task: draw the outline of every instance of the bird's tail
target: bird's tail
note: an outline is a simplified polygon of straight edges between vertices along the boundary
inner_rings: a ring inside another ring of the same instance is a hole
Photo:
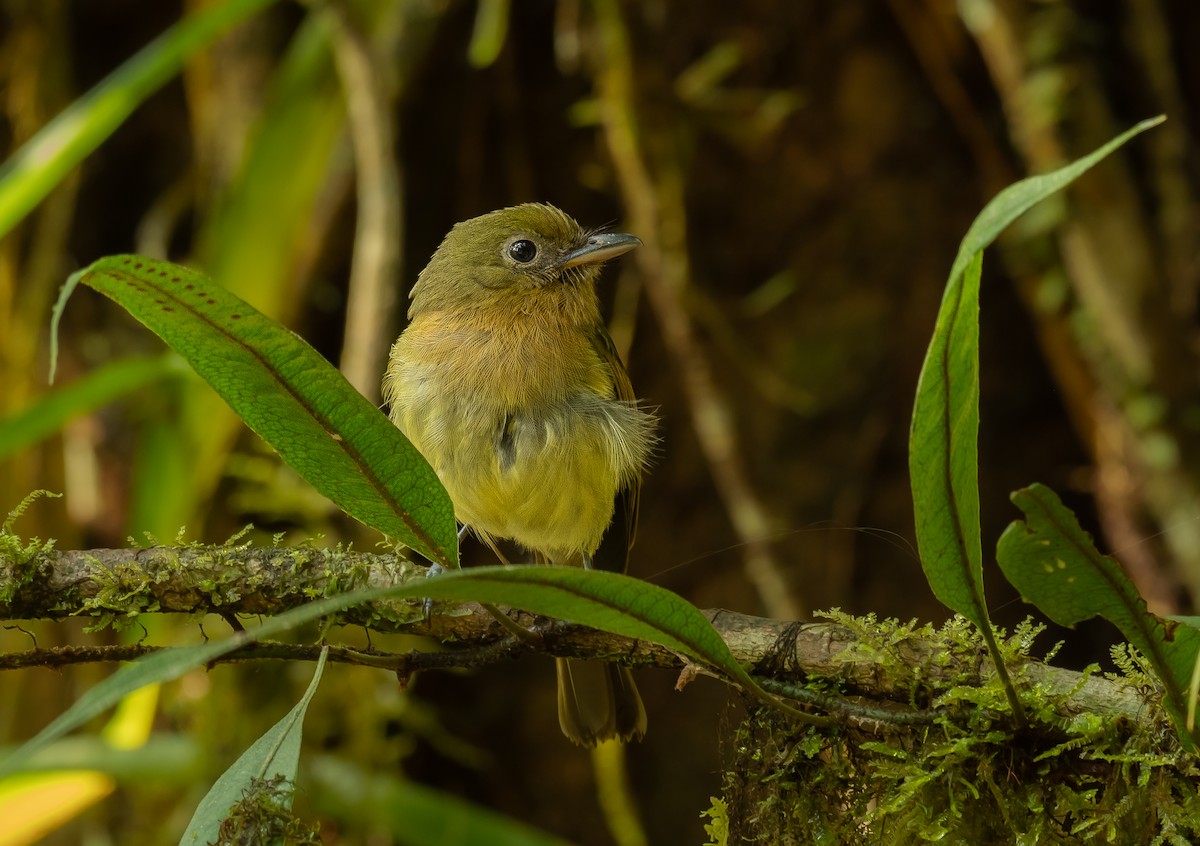
[[[558,706],[560,725],[564,734],[576,744],[591,747],[604,740],[618,739],[624,742],[644,737],[647,723],[646,713],[639,693],[628,668],[602,662],[558,658],[556,662],[558,677]]]

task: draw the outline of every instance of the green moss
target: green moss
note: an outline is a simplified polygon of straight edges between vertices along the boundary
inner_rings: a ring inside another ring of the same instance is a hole
[[[85,613],[90,612],[94,617],[84,631],[92,632],[110,628],[119,631],[133,627],[139,613],[159,611],[159,604],[150,590],[153,580],[151,573],[139,562],[128,562],[106,570],[96,566],[95,580],[99,583],[99,589],[92,597],[82,601],[80,605]]]
[[[5,587],[0,593],[0,604],[9,604],[20,590],[37,578],[37,570],[29,565],[38,555],[53,551],[55,541],[38,539],[24,540],[13,531],[16,520],[24,513],[33,502],[42,497],[60,497],[60,494],[44,490],[37,490],[27,495],[18,506],[9,512],[5,521],[0,527],[0,573],[3,577],[0,582]]]
[[[228,816],[221,824],[218,839],[213,846],[257,846],[261,844],[279,844],[283,846],[320,846],[319,825],[309,825],[291,815],[292,786],[281,774],[269,780],[255,778],[241,800],[232,807]]]
[[[116,556],[106,555],[103,562],[93,559],[86,579],[55,586],[55,609],[88,618],[88,631],[134,628],[141,614],[159,612],[166,608],[238,608],[241,613],[270,613],[284,607],[368,587],[384,586],[412,579],[416,567],[402,549],[365,557],[343,544],[331,550],[318,550],[309,544],[291,548],[258,549],[246,538],[253,528],[247,527],[222,544],[208,545],[193,542],[162,546],[152,537],[145,538],[150,545],[113,563]],[[12,524],[38,493],[27,498],[0,529],[0,603],[10,603],[37,588],[48,576],[45,563],[38,564],[37,557],[53,550],[53,541],[24,541],[12,532]],[[410,599],[376,603],[330,619],[329,624],[344,622],[393,630],[423,617],[421,603]]]
[[[775,709],[753,709],[734,736],[723,796],[710,812],[728,820],[727,844],[914,844],[932,842],[963,844],[1167,844],[1200,842],[1200,799],[1195,788],[1200,770],[1180,745],[1166,717],[1134,726],[1128,719],[1087,714],[1068,719],[1061,716],[1063,695],[1033,684],[1018,683],[1030,725],[1015,727],[1000,683],[952,673],[946,678],[914,670],[900,658],[906,643],[932,638],[931,660],[945,668],[973,665],[955,660],[980,655],[983,643],[970,625],[956,619],[941,629],[835,614],[829,616],[854,631],[860,641],[852,647],[860,660],[866,652],[885,674],[906,680],[899,690],[930,719],[923,725],[872,719],[823,728],[791,723]],[[1011,667],[1026,661],[1038,627],[1026,623],[1001,642]],[[1123,680],[1151,690],[1154,686],[1136,654],[1124,647],[1118,657]],[[852,701],[845,713],[856,714]]]
[[[708,840],[705,846],[727,846],[728,840],[728,821],[726,804],[720,797],[711,797],[712,806],[701,814],[701,818],[707,818],[711,821],[704,824],[704,831],[708,836]]]

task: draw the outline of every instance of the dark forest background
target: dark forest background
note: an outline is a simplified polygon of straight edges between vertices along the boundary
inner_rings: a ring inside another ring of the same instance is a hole
[[[102,298],[81,290],[65,314],[58,388],[46,386],[49,306],[67,274],[103,255],[133,251],[197,266],[312,342],[376,401],[385,348],[403,324],[407,288],[453,222],[520,201],[551,201],[588,226],[609,223],[642,236],[646,247],[607,269],[600,291],[638,394],[660,410],[663,444],[645,488],[632,572],[700,605],[797,620],[825,608],[939,622],[948,614],[930,594],[915,554],[906,442],[916,379],[956,245],[980,207],[1004,185],[1082,155],[1139,120],[1163,112],[1169,120],[1097,168],[1062,200],[1033,210],[986,257],[983,280],[981,477],[985,551],[1015,515],[1008,492],[1036,480],[1055,487],[1160,612],[1194,612],[1200,589],[1200,394],[1198,386],[1200,7],[1189,0],[725,2],[333,0],[271,5],[191,60],[0,241],[0,419],[14,416],[113,361],[163,355],[159,341]],[[129,536],[221,542],[251,522],[250,541],[375,544],[376,538],[309,491],[193,377],[169,367],[35,443],[0,450],[0,513],[37,487],[66,494],[36,503],[16,527],[67,549],[126,546]],[[305,740],[318,752],[447,791],[582,844],[611,843],[594,793],[591,760],[558,735],[550,662],[531,658],[469,674],[424,675],[406,695],[386,673],[332,666],[310,712]],[[198,672],[162,692],[155,729],[192,738],[185,753],[136,778],[46,843],[173,842],[205,787],[300,694],[311,668],[263,664]],[[172,25],[216,2],[5,0],[0,3],[0,155],[7,159],[54,116]],[[741,707],[723,686],[703,678],[677,694],[671,673],[640,674],[651,731],[627,756],[649,843],[703,843],[700,816],[720,784],[721,742]],[[109,668],[14,672],[0,679],[0,743],[29,737]],[[322,821],[328,842],[393,843],[302,782],[297,810]],[[1042,636],[1068,641],[1057,662],[1074,668],[1105,659],[1116,634],[1099,624]],[[41,646],[136,639],[143,635],[28,623]],[[995,619],[1010,627],[1030,612],[994,572],[987,576]],[[145,620],[156,641],[195,639],[196,621]],[[27,648],[25,631],[3,630],[0,649]],[[486,563],[489,554],[471,544],[466,559]]]

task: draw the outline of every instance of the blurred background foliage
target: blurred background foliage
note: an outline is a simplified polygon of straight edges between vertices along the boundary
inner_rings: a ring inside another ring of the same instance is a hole
[[[661,409],[664,443],[646,487],[633,571],[706,606],[795,618],[823,608],[942,620],[914,557],[905,445],[916,377],[956,245],[974,214],[1004,184],[1075,158],[1142,118],[1165,111],[1170,121],[1094,171],[1059,203],[1036,209],[993,251],[984,270],[981,474],[985,538],[994,539],[1014,515],[1007,492],[1035,480],[1054,486],[1127,567],[1156,612],[1194,611],[1200,590],[1200,404],[1196,313],[1200,273],[1196,110],[1200,107],[1200,8],[1189,0],[1016,0],[673,3],[662,0],[329,0],[304,4],[263,0],[0,0],[0,421],[0,512],[37,487],[66,494],[36,503],[17,525],[21,534],[57,538],[60,549],[127,545],[127,537],[221,541],[250,522],[252,542],[376,542],[299,482],[152,336],[91,292],[79,291],[65,313],[58,384],[46,385],[49,307],[66,274],[104,254],[133,251],[195,265],[312,341],[375,401],[387,346],[402,325],[406,289],[452,223],[517,201],[552,201],[589,226],[613,221],[642,237],[646,247],[609,269],[601,292],[639,394]],[[344,785],[422,783],[583,844],[610,843],[589,758],[558,735],[549,662],[528,660],[471,674],[422,677],[407,693],[383,673],[332,666],[308,714],[312,764],[300,785],[298,812],[321,821],[327,843],[451,842],[396,834]],[[115,793],[45,842],[173,842],[207,784],[300,695],[311,668],[264,664],[193,674],[162,692],[149,741],[115,773]],[[721,730],[738,716],[724,689],[702,680],[675,694],[670,674],[644,674],[651,733],[627,755],[648,843],[701,843],[700,813],[719,786]],[[12,673],[1,680],[0,743],[30,736],[108,668]],[[4,650],[142,637],[33,623],[0,632]],[[1061,662],[1103,660],[1114,634],[1098,625],[1070,633]],[[1028,611],[992,577],[994,617],[1009,625]],[[197,623],[144,620],[158,641],[197,639]]]

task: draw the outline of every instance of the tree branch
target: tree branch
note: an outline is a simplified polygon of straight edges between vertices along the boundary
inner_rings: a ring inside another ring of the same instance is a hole
[[[264,549],[245,546],[47,551],[22,562],[0,552],[0,620],[54,619],[83,616],[116,622],[144,613],[273,615],[321,597],[360,588],[405,583],[426,578],[426,568],[398,555],[310,549]],[[810,624],[765,619],[718,609],[705,612],[738,661],[761,677],[789,683],[815,679],[833,682],[841,700],[857,703],[838,710],[852,715],[857,707],[877,721],[879,709],[926,710],[937,705],[935,691],[955,685],[984,686],[995,674],[976,638],[963,636],[969,629],[952,625],[940,632],[845,618]],[[435,653],[415,652],[398,654],[339,646],[331,651],[330,660],[387,668],[403,677],[422,669],[477,666],[514,657],[532,647],[559,657],[598,658],[638,666],[684,669],[683,681],[697,670],[662,646],[513,611],[515,621],[539,635],[536,647],[517,642],[479,605],[437,606],[427,621],[418,600],[393,600],[344,611],[332,622],[427,636],[456,648]],[[1085,713],[1122,717],[1142,726],[1161,718],[1154,693],[1102,676],[1056,668],[1025,657],[1010,667],[1019,688],[1036,689],[1062,719]],[[42,650],[35,645],[29,651],[0,655],[0,669],[128,660],[154,650],[155,646],[77,646]],[[314,660],[317,646],[263,642],[232,652],[224,661],[267,659]]]

